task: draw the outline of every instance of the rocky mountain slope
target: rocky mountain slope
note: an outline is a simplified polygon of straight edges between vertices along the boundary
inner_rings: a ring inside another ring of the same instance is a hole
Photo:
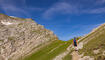
[[[105,23],[103,24],[102,24],[97,28],[93,29],[92,32],[91,32],[79,40],[79,46],[77,47],[81,46],[81,48],[79,48],[79,54],[81,55],[81,59],[79,60],[105,60]]]
[[[46,29],[41,25],[38,24],[31,19],[26,19],[14,17],[12,17],[2,14],[0,14],[0,60],[16,60],[25,56],[29,54],[32,54],[30,53],[34,50],[40,49],[39,47],[43,45],[47,45],[47,44],[57,40],[59,39],[55,36],[57,35],[54,35],[52,31]]]

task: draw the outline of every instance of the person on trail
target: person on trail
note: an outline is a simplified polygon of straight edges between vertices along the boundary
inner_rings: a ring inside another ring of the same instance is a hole
[[[74,37],[73,44],[75,48],[76,51],[78,51],[77,46],[77,42],[76,37]]]

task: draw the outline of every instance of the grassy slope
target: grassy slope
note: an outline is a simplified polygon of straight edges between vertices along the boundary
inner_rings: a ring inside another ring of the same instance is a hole
[[[64,60],[72,60],[72,55],[69,54],[71,54],[73,50],[69,52],[70,53],[66,55],[63,59]]]
[[[26,57],[24,60],[51,60],[58,55],[63,52],[67,50],[66,49],[71,43],[71,41],[63,41],[57,40],[59,41],[56,41],[50,44],[49,45],[42,48],[36,52],[32,54],[31,55]]]
[[[62,59],[65,60],[71,60],[72,59],[72,55],[69,54],[67,55]]]
[[[72,55],[69,55],[72,53],[73,49],[70,50],[72,51],[68,52],[70,53],[66,55],[63,59],[64,60],[72,60]],[[73,41],[73,39],[70,40],[66,42],[69,42],[71,45]]]
[[[103,54],[103,51],[105,51],[105,31],[103,29],[104,32],[100,35],[97,37],[96,37],[88,42],[88,43],[84,45],[83,49],[79,50],[80,53],[84,53],[84,56],[94,56],[95,60],[104,60],[105,58],[105,56],[101,55]],[[93,54],[95,53],[93,51],[98,49],[99,49],[101,49],[98,51],[101,51],[97,54]],[[91,36],[91,35],[90,34],[90,36]]]

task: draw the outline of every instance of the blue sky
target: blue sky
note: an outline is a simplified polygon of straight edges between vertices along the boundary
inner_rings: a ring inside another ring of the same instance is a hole
[[[45,26],[45,28],[52,30],[59,38],[61,40],[69,40],[69,39],[74,37],[75,36],[82,36],[88,33],[94,28],[95,28],[101,24],[105,22],[105,0],[0,0],[0,13],[3,13],[10,16],[13,16],[25,18],[30,18],[34,19],[37,23]]]

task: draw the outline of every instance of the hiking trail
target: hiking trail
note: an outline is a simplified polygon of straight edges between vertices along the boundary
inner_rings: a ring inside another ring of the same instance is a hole
[[[72,60],[79,60],[80,58],[80,57],[77,51],[74,51],[72,54]]]

